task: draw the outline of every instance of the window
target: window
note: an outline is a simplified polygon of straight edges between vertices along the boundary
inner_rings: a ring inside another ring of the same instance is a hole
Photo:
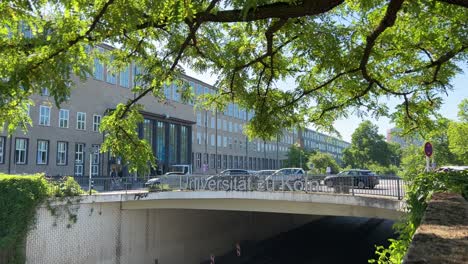
[[[27,154],[28,140],[23,138],[17,138],[15,141],[15,163],[18,164],[26,164],[27,162]]]
[[[211,120],[211,128],[214,129],[215,127],[215,123],[216,121],[214,117],[212,117]]]
[[[199,144],[199,146],[202,142],[200,141],[202,141],[202,137],[200,132],[197,132],[197,144]]]
[[[227,126],[227,120],[223,120],[223,129],[224,131],[228,131]]]
[[[222,123],[221,124],[221,119],[218,118],[217,121],[217,128],[218,130],[221,129]]]
[[[221,140],[222,140],[220,135],[218,135],[217,138],[217,146],[222,146],[222,144]]]
[[[221,169],[221,154],[218,154],[217,159],[217,168],[220,169]]]
[[[48,163],[48,153],[49,141],[43,140],[38,140],[37,143],[37,164],[40,165],[44,165]]]
[[[95,132],[99,132],[100,125],[101,121],[101,116],[99,115],[93,115],[93,131]]]
[[[74,173],[75,171],[75,176],[83,176],[84,164],[84,144],[82,143],[77,143],[75,146],[75,168]]]
[[[112,84],[116,84],[116,78],[115,73],[111,71],[111,69],[110,65],[107,65],[107,71],[106,80],[107,82]],[[111,63],[113,59],[111,57]]]
[[[66,142],[57,141],[57,165],[67,165],[68,144],[67,142]]]
[[[39,125],[48,126],[50,126],[50,107],[48,106],[42,106],[41,104],[40,108]]]
[[[225,135],[223,138],[223,147],[227,147],[227,138]]]
[[[86,128],[86,113],[82,112],[78,112],[77,114],[77,118],[76,129],[81,130],[85,130]]]
[[[231,121],[229,121],[228,126],[228,130],[229,132],[233,132],[233,126]]]
[[[213,134],[210,135],[211,142],[211,146],[215,146],[215,135]]]
[[[0,137],[0,164],[4,163],[4,159],[5,147],[5,137]]]
[[[59,127],[62,128],[68,128],[69,126],[69,110],[65,109],[60,109],[59,112]]]
[[[93,74],[95,79],[100,80],[104,80],[104,68],[103,64],[98,58],[94,58],[94,70]],[[102,52],[103,50],[102,48],[98,48],[99,52]]]
[[[209,162],[210,168],[214,169],[215,167],[215,156],[216,158],[215,154],[210,154],[210,160]]]
[[[122,71],[120,71],[120,80],[119,82],[120,86],[127,88],[131,87],[130,86],[129,79],[130,81],[129,75],[130,77],[130,67],[128,66]]]
[[[201,153],[196,153],[196,168],[201,168]]]
[[[181,98],[179,90],[177,85],[173,84],[172,86],[173,92],[173,100],[177,102],[180,102]]]
[[[202,117],[200,112],[198,112],[196,113],[197,119],[197,124],[198,126],[202,126]]]
[[[172,90],[171,87],[173,86],[169,85],[166,85],[165,83],[164,88],[164,94],[167,100],[168,100],[172,99],[172,95],[171,94]]]
[[[41,95],[44,96],[49,96],[49,92],[48,88],[42,88],[41,91]]]
[[[94,144],[96,145],[92,145],[93,153],[92,152],[91,176],[98,176],[99,174],[100,155],[100,145]]]

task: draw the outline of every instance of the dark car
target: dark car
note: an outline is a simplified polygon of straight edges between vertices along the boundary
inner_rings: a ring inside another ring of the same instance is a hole
[[[324,179],[324,184],[329,187],[340,186],[355,186],[359,188],[369,188],[373,189],[377,185],[379,184],[379,179],[376,174],[369,170],[351,169],[353,170],[348,170],[340,172],[336,175],[328,176]]]
[[[222,171],[221,170],[220,175],[250,175],[250,174],[247,170],[241,169],[228,169],[226,170]]]

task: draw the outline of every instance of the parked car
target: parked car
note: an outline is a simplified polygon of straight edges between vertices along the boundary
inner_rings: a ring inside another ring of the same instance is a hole
[[[355,169],[343,171],[336,175],[328,176],[324,179],[324,184],[329,187],[340,186],[355,186],[362,189],[367,187],[372,189],[379,184],[379,179],[377,175],[373,172],[369,170]]]
[[[191,165],[172,165],[170,168],[171,171],[165,173],[165,174],[158,177],[152,178],[148,180],[145,184],[146,187],[152,187],[156,185],[164,184],[168,184],[169,186],[174,187],[180,185],[180,177],[178,176],[185,175],[190,175],[192,171],[191,169]]]
[[[265,182],[267,182],[268,186],[275,186],[275,189],[280,189],[283,182],[287,182],[292,183],[296,181],[305,181],[305,175],[306,175],[305,171],[301,168],[284,168],[274,172],[274,173],[267,177],[266,176]]]
[[[247,170],[241,169],[229,169],[221,171],[219,174],[207,178],[207,181],[217,181],[215,182],[227,180],[228,182],[232,182],[235,180],[234,179],[238,182],[241,180],[249,181],[250,180],[252,185],[250,186],[255,186],[257,182],[258,177],[252,174]]]
[[[275,170],[259,170],[261,171],[257,171],[255,174],[256,176],[264,178],[271,175],[277,171]]]
[[[228,170],[224,170],[220,172],[220,175],[250,175],[250,174],[247,170],[241,169],[226,169]]]

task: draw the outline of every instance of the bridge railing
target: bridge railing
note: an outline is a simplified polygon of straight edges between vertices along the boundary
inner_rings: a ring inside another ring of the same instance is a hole
[[[380,196],[393,197],[401,200],[404,195],[404,188],[405,182],[399,177],[374,176],[370,177],[356,176],[340,176],[336,175],[332,176],[322,175],[273,175],[267,176],[245,175],[221,175],[165,175],[141,178],[137,177],[92,177],[91,179],[87,177],[74,177],[75,179],[86,192],[108,192],[138,190],[161,191],[247,191],[274,192],[328,193],[336,193],[353,195],[358,196]],[[52,180],[59,181],[63,180],[63,178],[52,178]],[[56,185],[58,189],[60,185]]]

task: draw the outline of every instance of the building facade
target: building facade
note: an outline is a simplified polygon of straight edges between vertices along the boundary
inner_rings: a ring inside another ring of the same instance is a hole
[[[95,59],[94,74],[85,81],[75,78],[76,88],[72,90],[68,101],[57,108],[46,89],[39,95],[31,96],[34,104],[30,106],[29,112],[33,125],[26,132],[18,131],[11,136],[0,134],[0,172],[13,174],[32,173],[43,173],[47,175],[108,176],[115,172],[122,176],[128,174],[120,159],[98,152],[105,137],[98,131],[102,118],[109,109],[115,109],[116,105],[136,96],[131,90],[139,70],[135,65],[131,65],[117,74],[109,73],[105,64]],[[235,104],[229,104],[224,112],[216,111],[196,110],[192,104],[183,102],[176,86],[172,85],[163,88],[167,100],[162,102],[151,96],[144,97],[140,102],[144,107],[143,111],[144,121],[139,127],[139,134],[149,142],[157,159],[158,169],[151,172],[153,174],[167,172],[172,164],[191,164],[195,173],[215,173],[228,168],[240,168],[254,170],[281,168],[287,158],[287,152],[292,144],[299,144],[305,148],[318,150],[331,153],[335,158],[340,159],[342,150],[348,143],[308,129],[287,131],[273,141],[249,140],[243,133],[244,126],[253,115]],[[182,78],[192,86],[196,96],[206,93],[215,93],[216,88],[201,81],[188,76]]]

